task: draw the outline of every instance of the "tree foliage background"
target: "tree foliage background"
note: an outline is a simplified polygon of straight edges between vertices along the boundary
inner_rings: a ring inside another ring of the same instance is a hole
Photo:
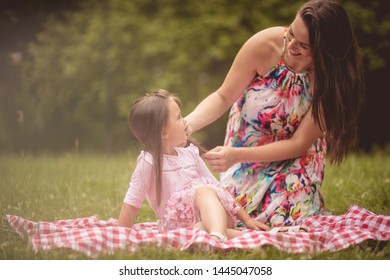
[[[7,40],[15,44],[3,44],[0,51],[0,151],[5,152],[67,151],[71,150],[120,152],[137,142],[132,138],[127,126],[128,110],[135,99],[158,88],[167,89],[178,94],[182,100],[184,115],[188,113],[205,97],[221,84],[238,50],[249,37],[267,27],[278,25],[287,26],[294,18],[296,11],[304,1],[267,0],[262,1],[236,0],[147,0],[59,1],[55,4],[42,0],[16,1],[23,4],[23,9],[10,3],[15,1],[0,1],[0,29]],[[385,111],[377,108],[388,108],[389,93],[385,86],[386,77],[389,73],[390,27],[390,13],[387,0],[341,1],[348,12],[364,54],[367,82],[367,102],[361,118],[359,147],[366,149],[375,144],[383,145],[390,141],[388,132],[383,132],[383,122],[387,117]],[[221,144],[223,140],[226,116],[197,135],[209,148]],[[32,22],[38,26],[26,35],[21,30]]]

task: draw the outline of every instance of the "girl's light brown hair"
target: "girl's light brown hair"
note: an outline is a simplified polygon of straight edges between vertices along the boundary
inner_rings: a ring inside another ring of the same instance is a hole
[[[144,145],[144,149],[152,155],[153,161],[153,168],[152,179],[155,183],[156,188],[157,200],[158,205],[160,205],[162,188],[162,168],[163,160],[161,134],[163,129],[166,126],[168,118],[168,108],[169,98],[176,98],[168,91],[160,89],[151,94],[147,94],[135,101],[131,109],[128,118],[128,122],[130,130],[137,139],[140,142]]]
[[[181,102],[175,95],[164,89],[160,89],[151,94],[147,94],[137,100],[133,105],[128,116],[128,124],[131,131],[138,141],[144,145],[144,149],[152,155],[153,159],[153,172],[151,175],[156,187],[157,203],[159,206],[161,201],[162,185],[163,156],[161,135],[164,128],[167,124],[169,113],[169,102],[172,98],[179,106]],[[197,145],[202,153],[203,149],[192,139],[187,140]]]
[[[356,138],[358,114],[362,104],[364,90],[363,67],[358,45],[356,40],[347,14],[343,7],[333,0],[312,0],[304,4],[298,12],[309,31],[309,38],[313,57],[314,79],[312,113],[316,123],[320,125],[321,129],[326,131],[332,163],[340,163],[345,157],[349,148],[353,145]],[[323,116],[324,123],[320,122]]]

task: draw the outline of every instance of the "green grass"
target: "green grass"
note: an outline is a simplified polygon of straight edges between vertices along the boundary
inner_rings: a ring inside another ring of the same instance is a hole
[[[67,154],[62,156],[44,155],[37,156],[23,155],[0,155],[0,214],[2,218],[7,214],[17,215],[34,221],[43,220],[50,221],[90,216],[94,215],[101,219],[117,218],[134,165],[136,154],[131,153],[116,156]],[[351,204],[357,204],[377,214],[390,215],[390,151],[375,151],[371,155],[353,154],[340,166],[327,165],[324,184],[322,188],[327,210],[337,215],[345,213]],[[154,247],[141,247],[134,255],[119,251],[116,255],[100,256],[101,259],[209,259],[217,260],[222,259],[349,259],[357,260],[378,259],[390,259],[390,246],[388,241],[382,250],[372,250],[380,244],[365,242],[358,246],[353,246],[338,252],[325,252],[314,256],[306,254],[287,254],[269,246],[250,250],[234,250],[226,252],[183,252],[176,250],[164,250]],[[87,259],[87,257],[74,251],[59,249],[36,253],[29,246],[27,239],[21,239],[14,233],[3,218],[0,225],[0,259]],[[155,221],[155,216],[145,203],[136,222]]]

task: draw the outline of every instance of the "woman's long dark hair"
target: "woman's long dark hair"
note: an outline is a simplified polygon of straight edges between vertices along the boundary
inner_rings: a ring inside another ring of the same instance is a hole
[[[354,143],[356,139],[358,115],[362,103],[364,91],[364,83],[362,61],[358,46],[347,14],[343,7],[333,0],[311,0],[302,6],[298,13],[302,18],[309,32],[309,38],[313,57],[314,79],[312,113],[315,121],[326,133],[332,163],[340,163],[345,157],[349,149]]]

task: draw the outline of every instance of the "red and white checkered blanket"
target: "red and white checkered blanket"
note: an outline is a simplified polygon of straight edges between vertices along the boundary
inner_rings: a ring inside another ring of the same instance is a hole
[[[192,228],[185,228],[164,232],[158,230],[157,223],[152,222],[136,224],[131,228],[125,228],[116,226],[117,219],[110,219],[106,221],[93,217],[80,218],[50,222],[35,222],[13,215],[7,215],[7,219],[12,228],[20,235],[28,237],[35,251],[57,248],[63,248],[72,249],[94,258],[101,254],[110,254],[120,250],[125,250],[130,253],[135,251],[141,245],[150,245],[185,250],[195,243],[199,246],[210,246],[222,249],[243,249],[256,248],[266,245],[271,245],[282,251],[293,253],[304,253],[316,254],[326,251],[337,251],[369,239],[386,241],[390,240],[390,216],[376,215],[363,208],[352,205],[345,215],[336,216],[332,215],[308,217],[301,223],[309,228],[309,232],[292,233],[288,232],[268,232],[249,230],[245,229],[243,235],[222,244],[213,240],[207,232]]]

